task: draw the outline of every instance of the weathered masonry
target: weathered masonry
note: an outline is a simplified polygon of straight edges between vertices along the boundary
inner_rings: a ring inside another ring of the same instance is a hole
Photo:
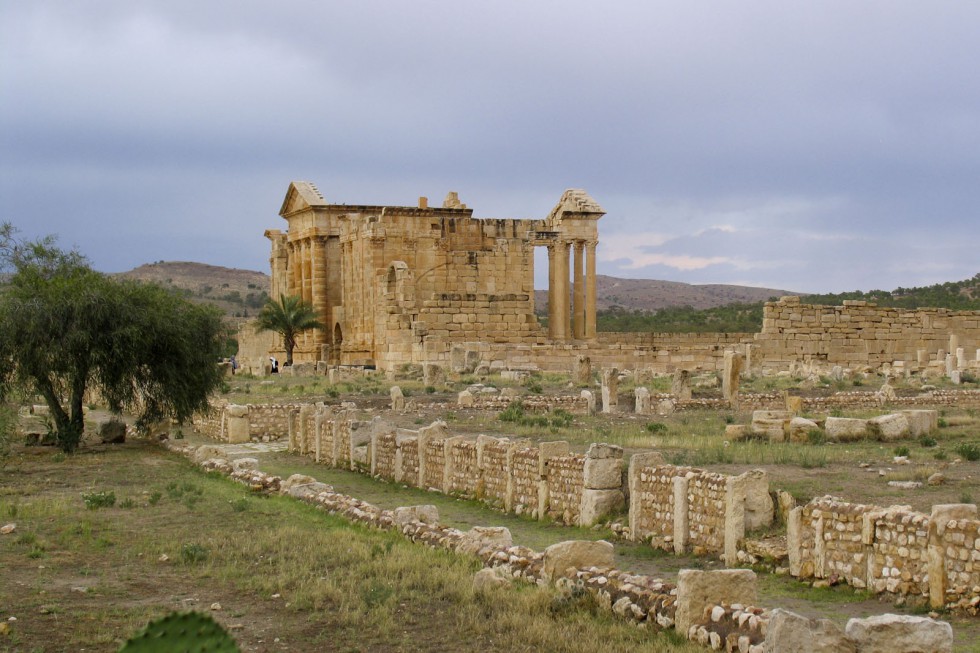
[[[279,214],[287,221],[287,231],[271,230],[265,233],[271,241],[272,296],[297,295],[312,303],[327,329],[306,333],[294,354],[298,362],[326,361],[331,364],[375,365],[386,368],[403,363],[445,358],[450,342],[518,342],[588,340],[595,338],[595,254],[598,220],[605,211],[583,190],[567,190],[546,219],[476,219],[454,193],[449,193],[441,207],[429,207],[425,197],[412,207],[329,204],[311,182],[291,182]],[[546,246],[549,254],[549,329],[545,334],[534,314],[534,247]]]

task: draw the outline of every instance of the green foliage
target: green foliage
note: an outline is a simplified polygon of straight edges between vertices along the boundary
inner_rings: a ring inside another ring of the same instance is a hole
[[[104,507],[111,507],[115,505],[116,499],[114,492],[110,491],[100,491],[102,492],[82,493],[82,498],[85,505],[89,510],[95,510]]]
[[[566,428],[572,424],[573,418],[572,414],[560,408],[547,415],[526,415],[523,403],[519,401],[514,401],[503,411],[497,416],[500,421],[507,422],[522,426],[557,429]]]
[[[935,438],[928,436],[922,436],[919,441],[920,446],[926,448],[930,448],[938,446],[938,442]]]
[[[298,336],[309,329],[322,329],[326,328],[319,320],[316,312],[312,305],[297,296],[280,295],[279,301],[268,299],[257,317],[256,324],[259,330],[276,332],[282,337],[286,353],[286,364],[290,366],[293,362],[293,352]]]
[[[908,446],[903,445],[897,446],[894,450],[894,455],[901,457],[906,457],[910,455],[910,450]]]
[[[900,287],[892,291],[872,290],[867,292],[857,291],[836,294],[808,295],[801,298],[802,303],[826,305],[839,305],[845,300],[857,300],[875,302],[880,306],[912,309],[922,307],[935,307],[959,310],[980,310],[980,273],[970,279],[957,282],[948,282],[925,287],[904,288]]]
[[[663,308],[654,312],[628,309],[616,306],[597,313],[597,330],[603,331],[678,333],[705,332],[759,332],[762,326],[763,302],[751,304],[736,303],[708,309],[698,309],[688,306]]]
[[[0,264],[14,272],[0,299],[0,400],[14,387],[43,397],[50,410],[58,445],[67,453],[77,448],[83,432],[83,399],[86,391],[96,388],[114,413],[126,409],[138,415],[141,428],[167,417],[182,421],[208,406],[208,397],[219,384],[222,375],[216,364],[224,330],[217,309],[192,304],[160,286],[110,278],[91,269],[80,254],[57,249],[52,238],[26,243],[16,242],[12,225],[0,224]]]
[[[210,550],[205,546],[195,543],[187,543],[182,546],[180,556],[181,560],[186,564],[194,564],[204,562],[210,555]]]
[[[976,461],[980,460],[980,446],[974,443],[965,443],[958,445],[955,449],[956,453],[968,461]]]
[[[124,644],[118,653],[150,653],[180,651],[188,653],[239,653],[240,649],[226,631],[208,615],[194,612],[187,613],[172,613],[152,622]]]
[[[661,422],[651,422],[647,423],[645,427],[647,431],[654,434],[659,433],[665,433],[667,430],[667,425]]]

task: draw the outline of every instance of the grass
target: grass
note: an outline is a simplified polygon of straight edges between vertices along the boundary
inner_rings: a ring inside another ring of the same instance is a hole
[[[187,462],[146,445],[126,445],[107,453],[75,455],[56,465],[43,456],[14,459],[0,478],[0,515],[16,515],[18,536],[0,550],[0,568],[5,569],[0,595],[5,614],[19,615],[0,650],[117,650],[120,641],[150,620],[176,607],[205,609],[212,602],[220,602],[225,610],[214,614],[225,624],[236,624],[233,634],[245,650],[268,650],[262,643],[277,637],[292,650],[590,651],[698,651],[676,638],[634,628],[586,599],[570,605],[548,589],[524,584],[477,595],[471,587],[477,560],[415,545],[397,535],[365,529],[287,498],[246,495],[247,510],[236,510],[245,492],[242,486],[222,477],[202,473]],[[111,492],[122,500],[131,499],[136,508],[124,509],[116,505],[83,512],[82,493]],[[194,510],[184,504],[188,496],[200,497]]]

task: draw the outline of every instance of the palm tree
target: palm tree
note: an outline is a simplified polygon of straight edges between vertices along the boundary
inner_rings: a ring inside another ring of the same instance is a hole
[[[318,320],[316,312],[312,305],[297,296],[289,296],[281,295],[278,301],[269,298],[258,315],[256,325],[259,331],[274,331],[282,336],[286,354],[286,360],[285,365],[293,365],[293,351],[296,345],[297,337],[304,331],[315,328],[321,329],[326,327]]]

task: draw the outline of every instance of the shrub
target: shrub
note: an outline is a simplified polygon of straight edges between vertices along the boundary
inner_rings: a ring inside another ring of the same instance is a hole
[[[103,491],[91,493],[82,493],[82,499],[87,509],[94,510],[104,507],[112,507],[116,501],[116,497],[113,491]]]
[[[926,448],[930,448],[938,446],[938,442],[934,437],[924,436],[920,438],[919,443],[922,447]]]
[[[980,446],[973,443],[965,443],[956,447],[955,452],[968,461],[975,461],[980,460]]]
[[[646,430],[651,433],[664,433],[668,430],[666,424],[659,422],[651,422],[646,424]]]
[[[429,385],[424,388],[424,392],[427,394],[433,394],[436,392],[436,388],[433,386]]]
[[[536,382],[532,382],[526,386],[528,391],[532,394],[542,394],[543,390],[542,386]]]
[[[940,449],[933,454],[933,458],[938,461],[942,461],[947,460],[948,456],[947,451]]]
[[[194,543],[182,544],[180,556],[182,561],[187,564],[193,564],[205,561],[210,556],[210,550],[206,547],[202,545]]]
[[[940,417],[937,422],[938,427],[943,428],[947,427],[948,423],[945,418]]]
[[[902,446],[897,446],[894,450],[894,455],[901,457],[908,457],[910,453],[910,450],[908,446],[900,445]]]
[[[809,444],[814,445],[820,445],[825,443],[826,439],[826,434],[819,427],[814,429],[810,429],[807,433],[807,440]]]

